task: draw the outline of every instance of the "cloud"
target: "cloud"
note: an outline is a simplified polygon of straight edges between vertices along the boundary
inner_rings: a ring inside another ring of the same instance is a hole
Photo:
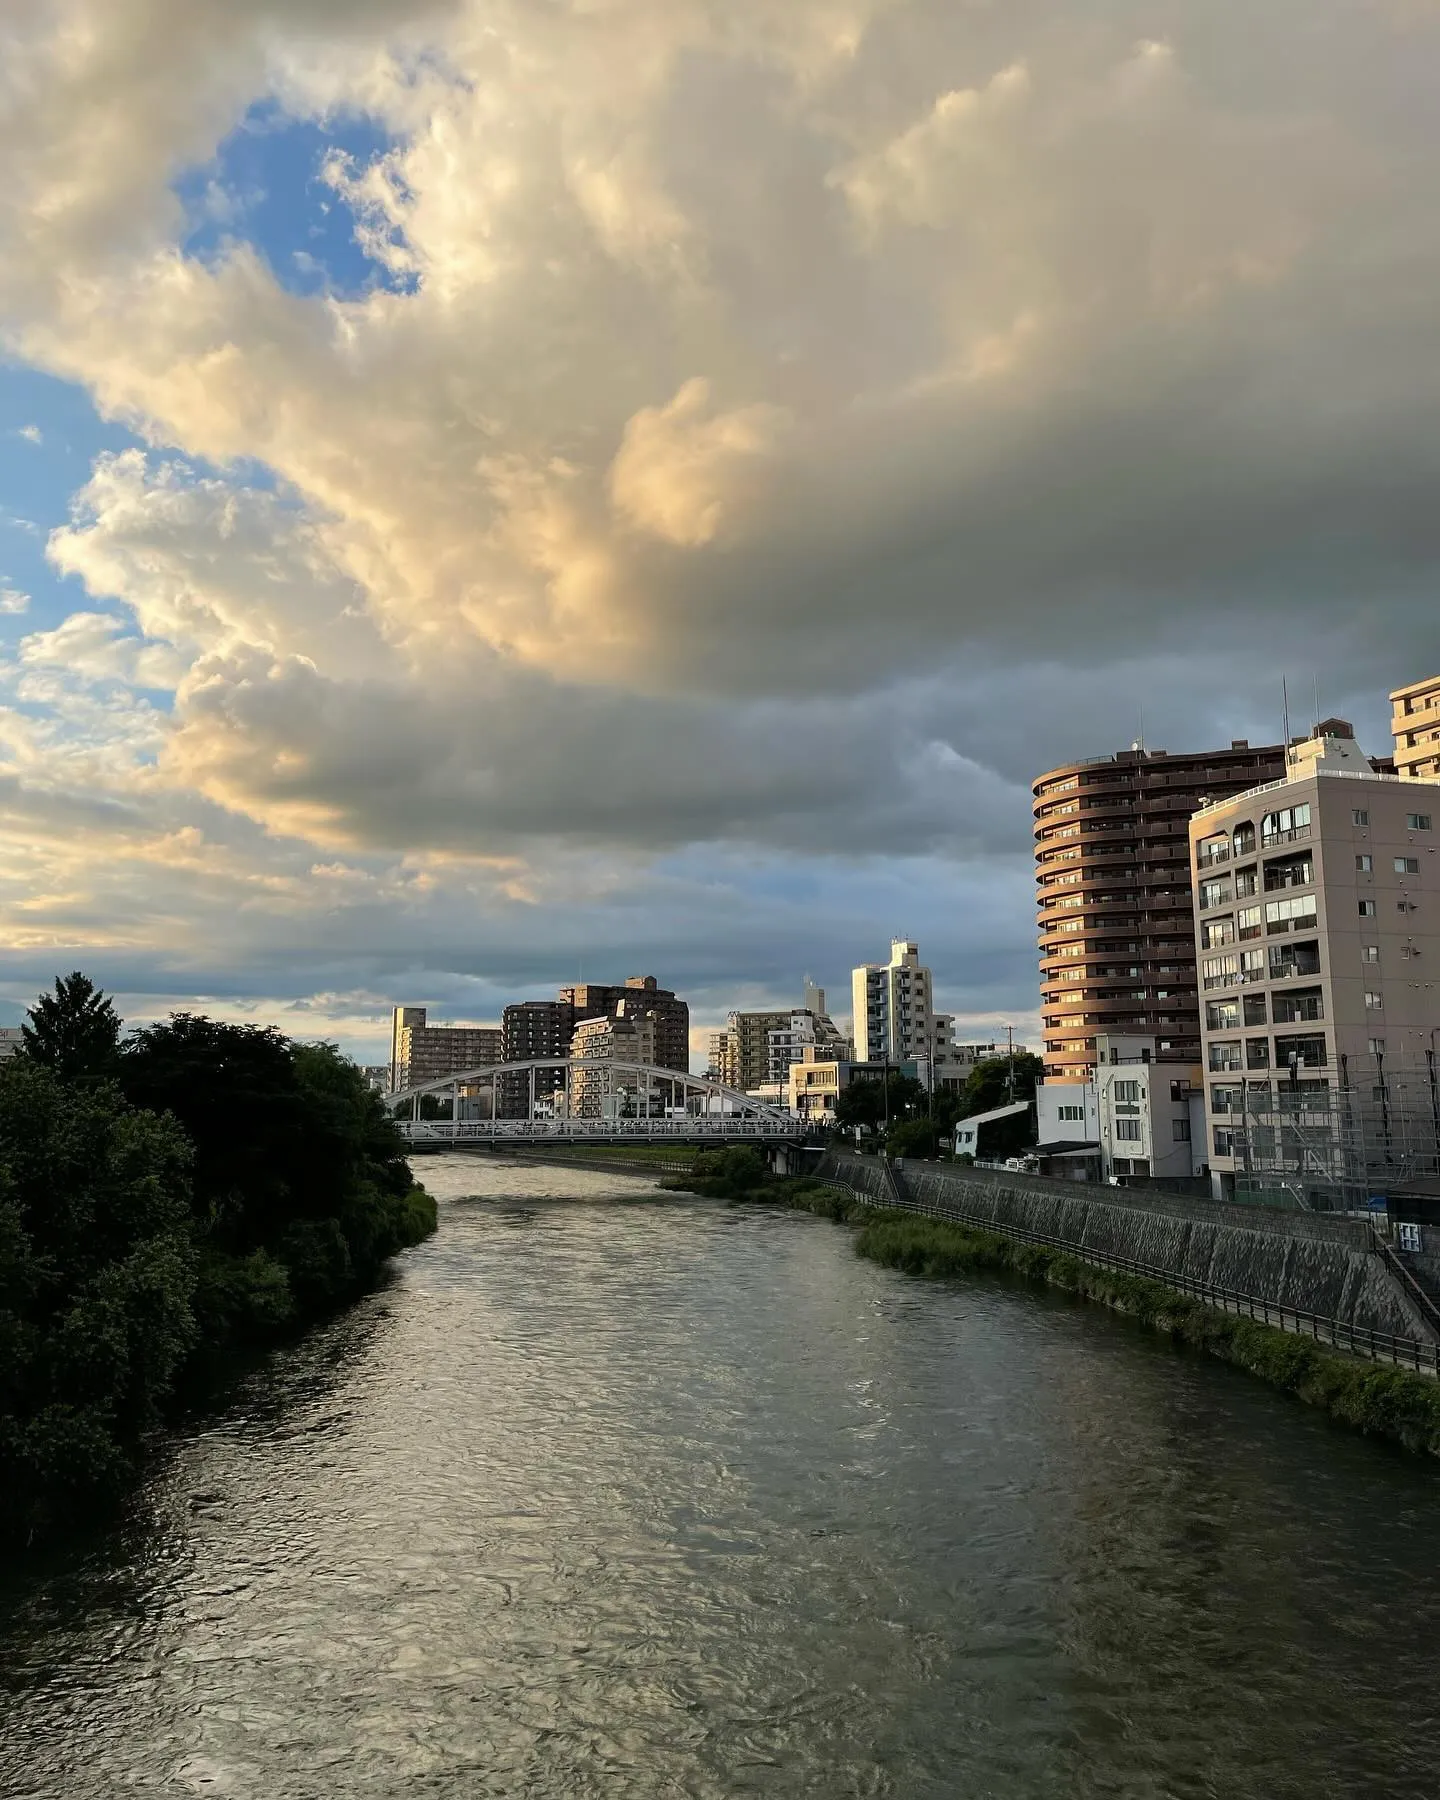
[[[147,689],[173,689],[185,673],[186,664],[169,646],[149,644],[127,632],[122,621],[110,615],[77,611],[55,629],[26,636],[19,645],[19,662],[28,669],[54,669],[83,683],[118,681]]]
[[[15,429],[15,435],[37,446],[43,444],[44,438],[40,427],[34,424],[29,424]]]
[[[178,942],[265,881],[264,937],[345,895],[345,917],[402,918],[457,957],[451,917],[538,918],[560,870],[626,902],[601,913],[617,945],[661,939],[664,908],[689,908],[675,952],[708,981],[704,880],[655,873],[677,856],[725,863],[723,950],[772,926],[767,882],[824,866],[810,925],[860,950],[851,907],[904,904],[871,873],[894,858],[979,930],[1011,983],[1028,958],[1027,781],[1049,763],[1163,731],[1172,748],[1271,734],[1280,673],[1309,674],[1379,733],[1382,689],[1440,663],[1436,522],[1440,240],[1427,180],[1437,126],[1414,75],[1435,52],[1435,17],[1413,9],[1273,7],[1104,0],[1081,16],[1054,0],[965,9],[945,0],[562,0],[556,5],[247,0],[17,0],[0,73],[0,320],[16,353],[84,387],[143,444],[97,462],[48,554],[88,595],[83,611],[20,642],[5,727],[20,788],[86,779],[173,861],[125,857],[127,889],[53,906],[56,921],[163,915]],[[361,116],[384,148],[296,169],[293,208],[344,203],[376,280],[352,296],[293,292],[294,248],[247,240],[252,211],[217,190],[203,204],[237,236],[190,257],[177,190],[257,106],[320,129]],[[1005,1006],[954,930],[946,940],[979,1016]],[[79,867],[61,858],[37,891],[80,893]],[[417,889],[463,895],[470,900],[410,914]],[[863,921],[881,946],[895,919]],[[354,969],[325,991],[363,991]]]
[[[32,597],[23,591],[13,587],[0,587],[0,614],[21,614],[28,610]]]

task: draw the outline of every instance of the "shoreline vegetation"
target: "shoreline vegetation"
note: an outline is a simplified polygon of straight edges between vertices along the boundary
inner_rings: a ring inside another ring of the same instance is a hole
[[[123,1500],[158,1429],[182,1409],[200,1404],[240,1362],[325,1318],[376,1285],[389,1258],[435,1231],[436,1204],[409,1172],[403,1139],[358,1070],[330,1044],[297,1044],[275,1031],[183,1014],[127,1035],[107,998],[76,972],[32,1008],[21,1053],[0,1064],[0,1545],[27,1545],[107,1515]]]
[[[1308,1338],[1213,1309],[1161,1283],[1100,1268],[1073,1254],[919,1214],[879,1207],[807,1177],[768,1178],[759,1155],[744,1149],[699,1154],[689,1175],[666,1177],[661,1187],[732,1201],[789,1206],[853,1227],[855,1254],[909,1275],[948,1278],[979,1274],[1004,1274],[1039,1283],[1127,1316],[1144,1326],[1256,1376],[1346,1426],[1421,1454],[1440,1455],[1440,1384],[1430,1378],[1325,1350]]]

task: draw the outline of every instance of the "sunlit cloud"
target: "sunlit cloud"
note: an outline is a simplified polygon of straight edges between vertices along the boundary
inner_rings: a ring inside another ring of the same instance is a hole
[[[1438,46],[1423,8],[1313,8],[1280,0],[1260,32],[1245,8],[1107,0],[1081,17],[1055,0],[971,9],[931,0],[619,0],[538,8],[510,0],[308,0],[287,10],[234,0],[19,0],[0,73],[0,328],[15,355],[84,389],[134,440],[99,456],[43,530],[63,617],[36,603],[1,675],[3,755],[24,886],[3,942],[123,945],[193,972],[226,924],[255,991],[284,998],[262,958],[334,913],[351,965],[319,994],[387,993],[403,975],[384,948],[409,935],[429,981],[466,960],[457,920],[478,921],[498,996],[532,976],[531,930],[554,930],[583,871],[583,935],[615,957],[649,941],[708,994],[716,932],[740,987],[777,943],[832,982],[901,927],[877,869],[924,872],[943,995],[979,1022],[1028,1009],[1027,781],[1048,762],[1129,742],[1144,711],[1183,747],[1274,732],[1271,690],[1287,667],[1377,729],[1383,689],[1440,661],[1433,495],[1440,329],[1433,307],[1440,243],[1428,181],[1436,122],[1415,99],[1414,68]],[[777,868],[802,889],[824,868],[805,915],[816,940],[766,938]],[[725,868],[723,917],[697,899],[691,857]],[[0,612],[42,591],[18,557]],[[263,181],[230,153],[264,135]],[[39,446],[58,436],[42,416],[16,432]],[[1253,654],[1242,670],[1224,646],[1233,627]]]

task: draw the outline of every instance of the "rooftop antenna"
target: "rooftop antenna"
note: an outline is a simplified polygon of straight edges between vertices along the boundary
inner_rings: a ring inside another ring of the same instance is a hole
[[[1318,671],[1313,674],[1314,692],[1314,720],[1317,726],[1321,719],[1318,683]]]
[[[1288,704],[1288,687],[1286,678],[1282,673],[1282,708],[1283,740],[1285,752],[1285,759],[1288,767],[1290,759],[1290,728]]]

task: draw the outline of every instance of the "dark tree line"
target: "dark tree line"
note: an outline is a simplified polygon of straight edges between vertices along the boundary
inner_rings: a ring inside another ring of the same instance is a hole
[[[958,1120],[1005,1106],[1010,1100],[1031,1102],[1044,1067],[1042,1058],[1023,1052],[1015,1056],[986,1059],[975,1063],[963,1088],[927,1091],[919,1081],[893,1070],[885,1078],[853,1081],[839,1093],[836,1109],[837,1126],[851,1131],[857,1125],[872,1133],[883,1135],[886,1148],[894,1155],[933,1157],[941,1145],[951,1140]],[[1034,1142],[1033,1120],[1024,1114],[990,1127],[987,1154],[1010,1155]]]
[[[22,1538],[96,1509],[123,1491],[141,1441],[185,1382],[246,1345],[263,1342],[337,1305],[375,1280],[385,1259],[434,1230],[435,1205],[411,1179],[398,1132],[357,1070],[330,1045],[296,1045],[276,1031],[183,1015],[126,1036],[111,1002],[78,972],[58,980],[30,1012],[21,1053],[0,1066],[0,1534]]]

